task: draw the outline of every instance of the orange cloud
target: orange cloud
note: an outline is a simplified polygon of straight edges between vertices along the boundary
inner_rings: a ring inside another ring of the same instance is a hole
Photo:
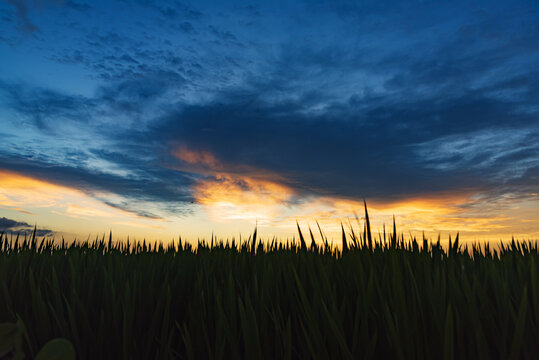
[[[194,196],[196,201],[210,209],[210,213],[215,220],[228,220],[233,219],[266,221],[270,220],[279,214],[280,208],[288,202],[293,194],[292,190],[286,187],[273,182],[244,177],[225,175],[217,175],[215,179],[203,180],[198,183],[194,188]]]
[[[194,165],[200,165],[208,167],[214,169],[221,166],[220,162],[214,157],[211,153],[203,151],[196,151],[189,149],[186,145],[182,145],[174,151],[174,155],[179,159],[189,164]]]
[[[39,207],[51,207],[57,205],[62,197],[69,196],[77,196],[82,193],[78,190],[54,184],[41,180],[17,174],[17,173],[5,171],[0,171],[0,204],[6,207],[14,207],[19,211],[27,211],[21,208],[26,206]]]
[[[247,178],[252,180],[257,179],[266,182],[281,183],[285,181],[283,177],[273,172],[247,165],[226,163],[210,152],[201,150],[194,150],[182,144],[171,152],[173,156],[182,161],[175,169],[185,171],[190,171],[199,174],[214,176],[227,176],[232,177],[237,180]]]
[[[119,220],[132,223],[136,220],[149,221],[145,218],[141,219],[136,215],[121,209],[109,206],[80,190],[51,183],[12,172],[6,171],[0,171],[0,208],[8,208],[29,215],[36,215],[27,209],[35,209],[41,214],[46,213],[80,219],[100,218],[104,221]],[[103,198],[115,198],[113,194],[99,193],[98,195]]]
[[[174,156],[191,166],[181,168],[212,176],[211,178],[199,180],[193,188],[194,200],[205,208],[213,220],[219,221],[240,220],[258,221],[265,224],[279,215],[287,205],[293,195],[293,191],[289,187],[279,184],[280,177],[274,174],[248,166],[241,165],[225,164],[210,153],[205,151],[195,151],[183,145],[173,151]]]

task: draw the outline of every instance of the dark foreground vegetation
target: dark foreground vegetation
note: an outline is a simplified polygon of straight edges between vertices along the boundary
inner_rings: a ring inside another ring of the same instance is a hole
[[[299,358],[334,359],[370,358],[417,359],[536,359],[539,352],[539,262],[537,242],[514,242],[508,245],[462,247],[456,239],[448,248],[425,240],[405,239],[394,230],[390,234],[373,236],[367,219],[361,235],[344,229],[342,243],[338,248],[329,245],[322,231],[300,233],[296,242],[257,241],[256,234],[243,243],[215,241],[200,242],[196,248],[180,241],[170,245],[114,243],[109,238],[67,245],[33,237],[23,239],[2,235],[0,245],[0,322],[24,323],[21,350],[28,358],[33,358],[42,346],[53,338],[65,338],[73,344],[78,359],[189,359],[260,358],[283,359]],[[4,351],[6,359],[14,356],[14,351]]]

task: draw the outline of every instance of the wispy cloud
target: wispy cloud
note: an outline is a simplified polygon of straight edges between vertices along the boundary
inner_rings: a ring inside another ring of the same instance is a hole
[[[29,13],[28,2],[21,0],[6,0],[6,2],[14,7],[17,18],[18,18],[21,30],[25,32],[32,33],[39,29],[37,26],[33,24],[29,17]]]

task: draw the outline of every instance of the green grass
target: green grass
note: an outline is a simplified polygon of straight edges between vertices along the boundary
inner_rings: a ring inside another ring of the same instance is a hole
[[[64,337],[73,343],[78,359],[192,359],[257,358],[288,359],[294,358],[347,359],[357,358],[432,359],[499,359],[536,358],[539,351],[539,262],[537,242],[513,242],[508,245],[462,247],[457,239],[444,249],[439,243],[413,239],[407,240],[394,229],[392,233],[375,236],[371,233],[368,219],[361,234],[343,228],[342,247],[331,247],[321,229],[300,233],[298,242],[257,241],[256,234],[245,242],[202,241],[195,247],[180,241],[170,245],[113,243],[110,238],[69,244],[58,244],[46,239],[15,239],[4,234],[0,236],[0,322],[14,322],[20,319],[25,325],[23,348],[27,358],[33,358],[42,346],[53,338]]]

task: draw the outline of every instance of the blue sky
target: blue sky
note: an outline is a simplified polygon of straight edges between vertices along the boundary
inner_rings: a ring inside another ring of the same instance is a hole
[[[202,220],[220,221],[209,208],[224,203],[231,207],[253,204],[282,207],[287,219],[302,215],[301,207],[329,199],[328,209],[338,201],[370,201],[381,209],[416,200],[447,203],[460,218],[476,218],[480,209],[496,218],[526,220],[526,234],[538,234],[538,225],[530,220],[539,213],[539,7],[536,1],[441,2],[435,1],[395,1],[179,2],[0,1],[0,172],[15,174],[76,190],[93,201],[133,215],[136,221],[164,220],[168,223]],[[12,202],[0,208],[5,219],[24,224],[49,219],[45,225],[60,230],[70,218],[53,220]],[[240,215],[227,218],[231,226]],[[104,216],[97,225],[108,226]],[[516,231],[508,225],[497,230]],[[281,210],[267,217],[275,219]],[[62,207],[59,199],[52,208]]]

